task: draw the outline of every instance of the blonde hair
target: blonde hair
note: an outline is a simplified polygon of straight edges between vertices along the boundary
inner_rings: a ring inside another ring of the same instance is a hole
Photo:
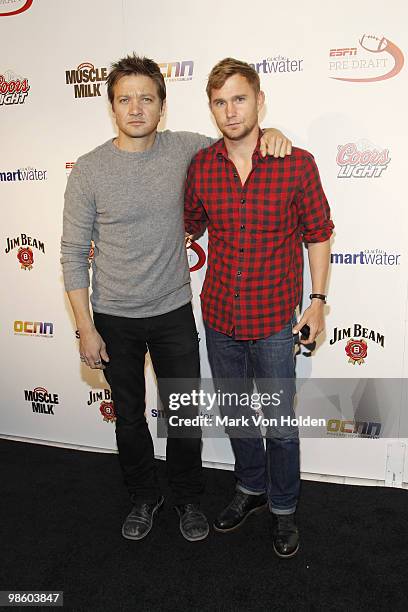
[[[209,99],[211,102],[211,93],[213,89],[220,89],[225,83],[228,78],[236,74],[238,74],[246,78],[249,83],[253,88],[256,94],[258,94],[260,90],[260,82],[259,75],[251,65],[245,62],[232,58],[225,58],[216,64],[211,71],[209,75],[206,90]]]

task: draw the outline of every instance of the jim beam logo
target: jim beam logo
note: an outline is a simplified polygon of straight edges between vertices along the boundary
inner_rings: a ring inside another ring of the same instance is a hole
[[[108,71],[106,67],[99,68],[95,68],[93,64],[88,62],[83,62],[76,69],[66,70],[66,85],[73,85],[74,93],[74,97],[77,98],[100,97],[101,93],[100,89],[101,83],[106,81]]]
[[[111,391],[107,389],[97,391],[91,390],[89,394],[89,398],[87,404],[88,406],[92,406],[96,403],[99,404],[99,410],[105,422],[112,423],[116,421],[116,416],[114,408],[114,404],[112,400]]]
[[[34,260],[34,255],[33,248],[36,249],[45,254],[45,247],[44,242],[37,238],[32,237],[21,232],[21,234],[15,238],[11,237],[6,237],[6,244],[5,253],[8,254],[12,251],[17,248],[16,256],[22,270],[30,270],[33,268]]]
[[[333,336],[330,340],[330,345],[333,345],[339,341],[343,340],[347,340],[345,350],[349,363],[353,365],[361,365],[364,363],[368,353],[368,341],[371,341],[384,348],[385,339],[383,334],[375,331],[356,323],[353,327],[344,328],[342,329],[335,327],[333,331]]]
[[[47,389],[41,387],[37,387],[32,390],[24,390],[24,394],[25,400],[31,404],[32,409],[33,413],[50,415],[54,416],[54,407],[59,404],[59,398],[58,394],[48,392]]]

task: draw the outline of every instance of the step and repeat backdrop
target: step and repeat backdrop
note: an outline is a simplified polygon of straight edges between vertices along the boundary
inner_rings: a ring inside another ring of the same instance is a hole
[[[259,74],[267,100],[261,125],[279,127],[296,145],[311,150],[317,161],[336,227],[332,250],[326,330],[312,356],[303,348],[297,359],[297,377],[316,381],[316,394],[336,408],[322,431],[302,437],[302,472],[309,477],[335,476],[402,486],[408,482],[407,422],[407,307],[408,219],[406,195],[407,128],[406,115],[407,72],[406,68],[408,4],[402,0],[387,5],[377,0],[347,1],[337,4],[296,0],[285,4],[263,0],[251,5],[243,0],[199,3],[182,0],[158,0],[150,6],[129,0],[0,0],[0,74],[1,320],[1,435],[115,451],[115,413],[110,391],[101,374],[80,365],[75,325],[64,290],[59,256],[64,189],[77,158],[115,135],[115,126],[106,95],[105,80],[111,63],[132,50],[157,60],[167,81],[168,111],[159,129],[188,130],[217,136],[217,130],[209,112],[205,92],[206,79],[214,63],[229,55],[251,63]],[[207,264],[205,235],[189,254],[196,320],[200,334],[203,377],[210,377],[198,299]],[[164,456],[165,440],[155,438],[157,420],[163,418],[157,405],[154,375],[147,358],[147,415],[154,437],[157,456]],[[206,462],[227,467],[233,462],[228,440],[206,438],[202,454]],[[311,290],[305,251],[305,297]]]

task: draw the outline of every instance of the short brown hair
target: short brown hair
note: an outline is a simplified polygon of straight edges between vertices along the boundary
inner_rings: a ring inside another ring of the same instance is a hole
[[[111,65],[111,70],[106,80],[108,99],[113,106],[114,94],[114,85],[123,77],[133,75],[141,75],[150,77],[155,82],[162,105],[166,97],[166,87],[163,75],[158,64],[151,59],[139,56],[134,53],[119,60]]]
[[[256,94],[258,94],[260,90],[260,82],[259,75],[251,65],[245,62],[232,58],[225,58],[216,64],[211,71],[209,75],[206,90],[209,99],[211,102],[211,93],[213,89],[220,89],[225,83],[228,78],[236,74],[239,74],[246,78],[249,83],[254,89]]]

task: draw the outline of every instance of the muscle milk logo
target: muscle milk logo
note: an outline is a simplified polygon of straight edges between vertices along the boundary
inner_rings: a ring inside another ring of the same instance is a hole
[[[338,150],[336,160],[339,170],[337,176],[339,178],[377,178],[382,176],[383,172],[387,169],[388,165],[391,160],[388,149],[379,149],[366,141],[360,141],[356,143],[349,143],[342,145],[338,145]]]
[[[42,181],[47,180],[47,170],[40,170],[30,167],[26,167],[15,170],[7,171],[0,171],[0,182],[7,182],[30,181]]]
[[[206,260],[206,256],[205,252],[201,246],[197,243],[193,242],[187,251],[187,255],[188,259],[190,272],[196,271],[202,268],[205,264]]]
[[[14,238],[6,237],[6,244],[5,253],[8,254],[15,249],[18,248],[17,254],[17,258],[20,264],[21,269],[30,270],[33,268],[34,260],[34,255],[32,247],[45,254],[45,246],[43,242],[37,238],[33,238],[23,233],[21,235]]]
[[[400,49],[391,41],[385,37],[379,37],[372,35],[363,34],[361,38],[353,44],[339,48],[332,48],[329,52],[329,67],[330,77],[336,80],[354,82],[375,82],[385,80],[396,76],[401,70],[404,64],[404,56]]]
[[[92,406],[96,403],[99,404],[99,410],[103,418],[103,421],[112,423],[116,420],[116,416],[114,408],[114,404],[111,398],[111,391],[108,389],[104,389],[96,391],[92,390],[91,389],[87,403],[88,406]]]
[[[59,399],[58,394],[53,394],[49,393],[46,389],[41,387],[38,387],[32,390],[24,390],[24,395],[27,402],[31,404],[33,412],[39,414],[45,414],[54,416],[54,407],[59,404]]]
[[[29,94],[30,87],[28,79],[19,76],[10,70],[6,70],[3,74],[0,74],[0,106],[7,105],[24,104]]]
[[[384,348],[385,340],[384,335],[365,327],[360,324],[355,323],[352,327],[344,328],[343,329],[335,327],[329,343],[333,345],[340,341],[346,340],[345,351],[348,358],[348,362],[353,365],[357,364],[360,365],[364,364],[368,353],[368,344],[367,340],[375,343]]]
[[[280,55],[269,57],[253,63],[249,65],[254,68],[258,74],[277,74],[299,72],[303,71],[303,67],[302,65],[304,60],[299,58],[293,59]]]
[[[19,335],[32,336],[46,338],[52,338],[53,336],[54,324],[51,322],[27,321],[19,320],[15,320],[13,326],[15,335]]]
[[[66,70],[66,85],[74,85],[74,97],[79,98],[94,97],[101,96],[100,86],[101,82],[105,82],[108,74],[107,67],[95,68],[93,64],[86,62],[79,65],[76,69]]]
[[[181,61],[178,61],[162,63],[158,64],[162,73],[164,77],[168,82],[179,81],[188,81],[192,80],[193,76],[194,68],[194,62],[191,60],[185,60]]]
[[[33,0],[0,0],[0,17],[4,17],[16,15],[20,14],[27,10],[31,7]]]
[[[387,252],[386,250],[375,248],[377,249],[365,249],[358,252],[349,252],[331,253],[331,264],[340,265],[362,265],[385,266],[396,266],[400,265],[400,261],[401,254]]]

